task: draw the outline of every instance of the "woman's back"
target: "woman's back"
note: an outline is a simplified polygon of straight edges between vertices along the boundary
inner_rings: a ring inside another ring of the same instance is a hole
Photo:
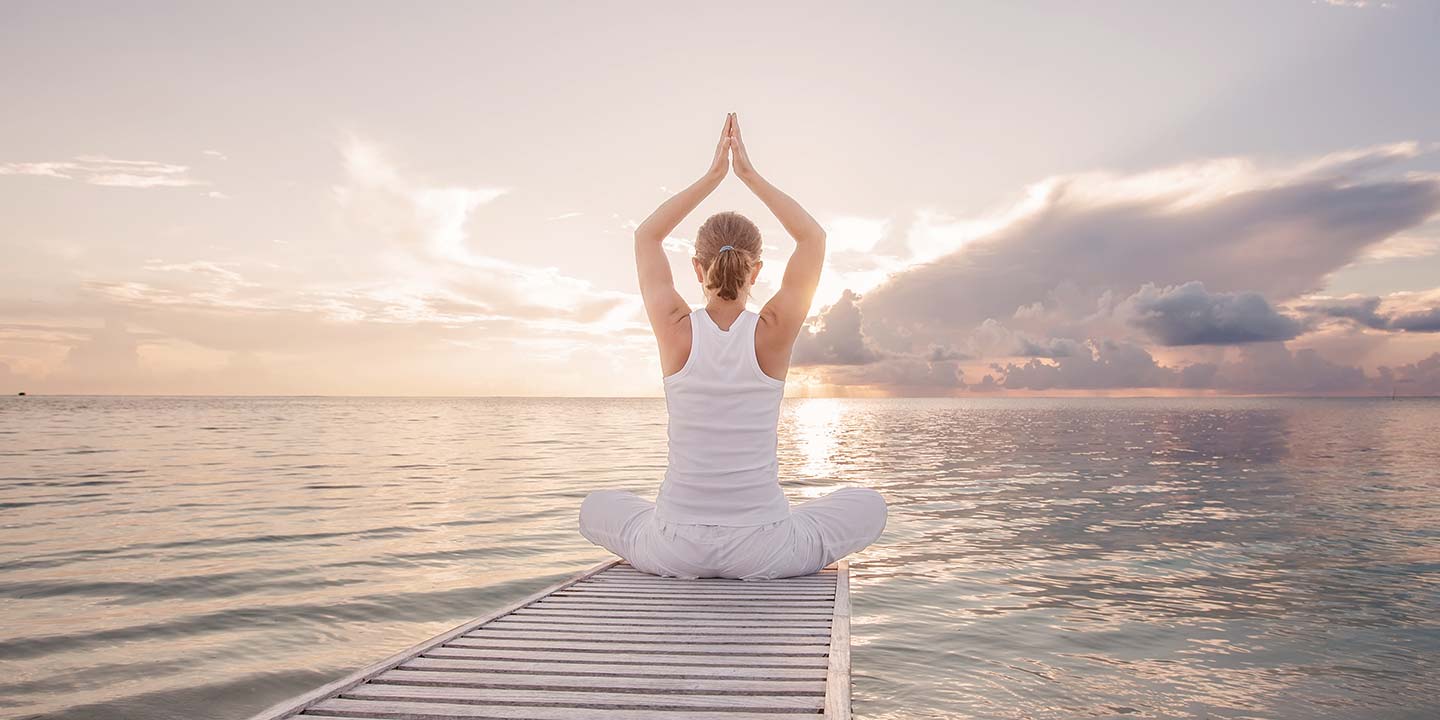
[[[743,526],[766,524],[787,518],[789,506],[778,483],[777,430],[779,412],[785,382],[764,374],[755,356],[755,334],[759,315],[744,309],[728,329],[721,329],[704,308],[690,312],[691,350],[682,369],[664,378],[668,414],[669,464],[656,501],[656,518],[671,523]]]

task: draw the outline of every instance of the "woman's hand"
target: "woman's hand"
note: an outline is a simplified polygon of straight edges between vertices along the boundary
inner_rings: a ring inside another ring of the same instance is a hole
[[[723,179],[730,169],[730,154],[733,141],[732,128],[735,117],[735,113],[727,113],[727,115],[711,166],[707,172],[707,176],[716,179]]]
[[[744,181],[758,176],[749,158],[741,136],[738,121],[738,114],[732,112],[728,125],[730,140],[729,144],[733,158],[732,159],[736,175]]]
[[[734,113],[728,113],[710,167],[702,177],[665,201],[636,228],[637,249],[653,244],[657,249],[658,265],[663,268],[663,273],[656,272],[656,283],[662,282],[667,287],[672,285],[668,264],[659,248],[660,244],[694,208],[721,184],[730,169],[731,148],[734,141],[732,130],[735,117]],[[642,277],[642,290],[645,284]]]

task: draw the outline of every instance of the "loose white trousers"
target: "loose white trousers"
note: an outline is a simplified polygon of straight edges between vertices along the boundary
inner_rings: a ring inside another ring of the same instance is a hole
[[[827,495],[792,507],[789,518],[763,525],[733,526],[666,523],[655,518],[655,504],[630,492],[614,490],[593,491],[582,503],[578,530],[589,541],[620,556],[641,571],[657,575],[687,578],[717,577],[747,579],[783,578],[814,573],[835,561],[868,546],[880,536],[886,524],[887,506],[881,494],[868,488],[843,488]]]

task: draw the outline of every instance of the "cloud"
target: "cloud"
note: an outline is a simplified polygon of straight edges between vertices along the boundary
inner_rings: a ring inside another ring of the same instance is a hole
[[[1037,359],[1021,364],[996,365],[992,368],[1004,378],[999,384],[1006,389],[1046,390],[1059,389],[1082,389],[1087,390],[1129,388],[1162,388],[1179,386],[1180,374],[1177,370],[1160,366],[1143,346],[1111,341],[1090,342],[1084,351],[1059,358],[1054,362],[1043,362]]]
[[[963,388],[963,370],[959,364],[970,357],[947,346],[936,345],[916,353],[882,353],[873,348],[862,330],[862,319],[858,305],[860,297],[847,289],[834,304],[826,307],[803,328],[792,351],[792,367],[819,369],[811,375],[830,385],[875,386],[909,394],[934,394],[945,390]]]
[[[1408,155],[1389,146],[1306,164],[1304,171],[1263,171],[1236,159],[1199,163],[1133,177],[1085,175],[1049,179],[1028,195],[1036,200],[1004,226],[932,261],[898,273],[863,296],[866,332],[881,350],[900,351],[964,336],[988,318],[1007,318],[1038,303],[1051,316],[1049,326],[1085,322],[1105,297],[1126,298],[1145,285],[1174,288],[1196,280],[1213,293],[1253,293],[1272,303],[1318,289],[1329,274],[1347,265],[1368,248],[1426,221],[1440,211],[1440,180],[1418,176],[1388,180],[1340,174],[1345,168],[1365,170]]]
[[[138,265],[75,273],[69,296],[39,308],[18,298],[0,298],[0,317],[33,319],[9,330],[0,326],[0,342],[13,335],[39,337],[35,329],[48,322],[59,328],[42,338],[51,359],[33,364],[36,388],[68,392],[234,391],[251,392],[352,392],[372,381],[384,392],[525,392],[532,384],[541,392],[635,392],[636,370],[653,363],[653,348],[637,294],[609,291],[555,269],[500,259],[487,251],[483,210],[510,191],[494,185],[433,183],[391,161],[378,145],[353,136],[341,144],[342,174],[331,189],[333,228],[287,246],[280,263],[263,256],[205,257],[153,257]],[[580,356],[586,366],[613,369],[614,381],[595,387],[593,376],[572,372]]]
[[[885,362],[862,365],[827,367],[823,376],[826,382],[837,385],[849,385],[882,387],[897,394],[918,395],[939,394],[964,387],[963,371],[958,360],[945,351],[941,351],[918,355],[890,356]]]
[[[1378,311],[1386,315],[1387,328],[1404,332],[1423,333],[1440,332],[1440,287],[1429,291],[1417,292],[1403,292],[1393,293],[1385,297]]]
[[[1313,0],[1318,3],[1322,3],[1328,6],[1335,7],[1342,7],[1360,9],[1375,7],[1389,9],[1394,7],[1394,3],[1374,0]]]
[[[1051,358],[1066,357],[1089,351],[1084,348],[1084,343],[1070,338],[1062,337],[1038,337],[1022,331],[1012,330],[992,318],[984,321],[969,335],[967,346],[971,355],[977,357],[1038,357]]]
[[[14,372],[8,363],[0,360],[0,394],[10,394],[24,390],[13,389],[20,384],[22,379],[20,375]]]
[[[470,237],[479,210],[512,192],[508,187],[492,185],[459,186],[434,184],[407,172],[390,160],[378,145],[350,135],[341,147],[346,179],[334,188],[342,231],[360,246],[371,249],[377,262],[369,281],[324,294],[326,304],[369,319],[375,317],[366,307],[383,307],[383,315],[402,322],[479,323],[492,324],[525,323],[537,331],[567,330],[587,335],[618,330],[642,319],[638,294],[600,290],[587,280],[569,276],[552,267],[540,267],[504,260],[485,252],[483,241]]]
[[[847,215],[832,218],[824,224],[827,238],[827,250],[831,253],[868,253],[873,252],[877,244],[887,233],[889,221],[883,218],[871,218]]]
[[[1385,328],[1388,323],[1387,319],[1381,316],[1378,311],[1382,299],[1377,296],[1365,297],[1333,298],[1317,298],[1306,304],[1300,305],[1298,309],[1316,316],[1350,320],[1367,327],[1376,328]]]
[[[1440,324],[1440,299],[1388,297],[1383,304],[1330,303],[1323,311],[1314,293],[1339,269],[1383,253],[1420,253],[1420,243],[1405,240],[1440,214],[1440,177],[1426,173],[1386,174],[1392,167],[1435,149],[1409,142],[1337,152],[1279,167],[1265,167],[1244,158],[1221,158],[1136,174],[1088,173],[1050,178],[1033,185],[1010,207],[969,220],[927,211],[899,231],[911,254],[865,294],[850,294],[820,315],[836,312],[834,328],[797,343],[797,362],[815,366],[817,374],[842,382],[870,383],[886,375],[886,364],[913,364],[934,347],[953,348],[973,361],[995,360],[974,387],[981,389],[1109,389],[1122,387],[1264,392],[1262,381],[1297,392],[1351,392],[1368,377],[1354,365],[1330,362],[1313,348],[1286,349],[1280,342],[1303,339],[1343,318],[1389,332],[1428,332]],[[1350,360],[1374,349],[1374,339],[1328,332],[1319,344]],[[1252,349],[1221,360],[1225,347]],[[1158,362],[1151,347],[1166,348],[1167,363]]]
[[[998,377],[997,386],[1009,390],[1122,390],[1135,389],[1202,390],[1246,394],[1364,394],[1378,392],[1385,370],[1375,377],[1368,376],[1361,368],[1331,362],[1312,349],[1290,350],[1279,342],[1250,344],[1239,349],[1237,357],[1227,361],[1168,366],[1161,364],[1143,346],[1111,341],[1091,341],[1089,352],[1048,362],[1033,360],[1023,364],[997,364],[992,367]]]
[[[381,147],[351,135],[341,147],[346,182],[334,188],[334,195],[348,222],[350,231],[359,234],[379,232],[387,244],[427,255],[434,260],[468,263],[483,261],[468,245],[466,226],[475,210],[510,192],[508,188],[489,186],[437,186],[408,177],[385,157]]]
[[[1440,307],[1433,307],[1426,310],[1396,315],[1389,320],[1389,327],[1408,332],[1440,332]]]
[[[695,249],[693,241],[688,239],[672,236],[668,236],[662,240],[662,248],[667,251],[682,254],[688,257],[695,255]]]
[[[1440,353],[1435,353],[1417,362],[1395,367],[1381,367],[1376,385],[1381,393],[1393,392],[1397,395],[1440,395]]]
[[[847,289],[836,303],[823,309],[819,316],[797,338],[792,354],[792,365],[798,366],[815,365],[858,365],[870,363],[879,359],[880,355],[871,347],[861,331],[861,316],[857,303],[859,297]]]
[[[75,328],[68,331],[73,337],[59,366],[44,380],[47,387],[63,387],[67,393],[84,393],[146,392],[152,390],[151,377],[141,362],[140,349],[142,342],[157,340],[155,336],[132,332],[123,321],[113,314],[98,328]]]
[[[1092,173],[1048,179],[1032,186],[1013,205],[970,219],[929,210],[895,218],[839,216],[826,224],[834,241],[819,309],[797,340],[792,361],[808,379],[893,393],[1149,391],[1359,393],[1430,387],[1438,371],[1428,359],[1410,362],[1440,324],[1440,291],[1332,298],[1313,294],[1338,269],[1424,234],[1440,209],[1440,179],[1420,173],[1376,178],[1378,172],[1423,150],[1404,143],[1329,155],[1273,170],[1229,158],[1132,175]],[[182,385],[215,392],[223,379],[270,377],[247,386],[259,391],[324,391],[336,365],[367,358],[346,385],[373,379],[389,391],[593,391],[593,376],[565,372],[578,364],[641,378],[633,368],[653,364],[653,342],[636,294],[606,290],[555,269],[495,257],[488,225],[518,191],[496,182],[436,182],[401,166],[376,144],[351,136],[340,145],[342,173],[331,189],[333,231],[292,241],[281,258],[171,254],[135,264],[74,272],[73,297],[44,309],[11,297],[7,318],[33,318],[0,337],[44,338],[49,359],[23,353],[22,369],[37,389],[134,392]],[[87,178],[76,168],[55,166],[10,173]],[[667,251],[690,253],[686,238],[666,238]],[[1405,354],[1373,349],[1393,337]],[[122,175],[152,172],[125,165]],[[157,178],[189,175],[155,170]],[[405,372],[408,386],[388,379]]]
[[[1134,326],[1143,330],[1153,339],[1168,346],[1244,344],[1254,342],[1287,340],[1296,337],[1303,329],[1302,324],[1295,319],[1277,312],[1260,294],[1252,292],[1230,293],[1210,293],[1200,281],[1161,289],[1148,283],[1119,305],[1117,312]]]
[[[1013,354],[1018,356],[1029,357],[1059,358],[1077,355],[1083,350],[1083,343],[1069,338],[1052,338],[1034,339],[1017,335],[1018,345]]]
[[[1212,384],[1214,388],[1230,392],[1264,394],[1338,394],[1372,391],[1371,382],[1361,368],[1331,362],[1312,349],[1289,350],[1279,343],[1253,345],[1242,348],[1237,361],[1220,365]]]
[[[1041,337],[988,318],[966,337],[965,353],[938,344],[917,353],[879,350],[866,334],[865,297],[846,291],[835,305],[824,308],[797,341],[793,362],[830,384],[875,387],[895,394],[919,394],[964,388],[982,392],[1110,391],[1211,392],[1249,394],[1385,394],[1395,382],[1411,393],[1434,392],[1440,381],[1440,353],[1419,362],[1367,373],[1361,367],[1332,361],[1313,348],[1287,348],[1283,341],[1297,337],[1322,310],[1332,317],[1353,319],[1368,326],[1417,332],[1432,327],[1440,301],[1440,290],[1423,293],[1398,293],[1382,298],[1313,299],[1282,313],[1257,293],[1213,293],[1197,281],[1163,288],[1148,284],[1120,303],[1099,302],[1089,317],[1116,317],[1167,347],[1216,346],[1234,353],[1213,361],[1161,363],[1143,343],[1106,338]],[[1029,357],[1024,361],[989,364],[989,372],[967,386],[963,361],[994,356]],[[1023,305],[1014,315],[1018,322],[1049,317],[1040,307]]]
[[[1340,298],[1318,297],[1307,298],[1297,305],[1297,309],[1317,317],[1347,320],[1367,328],[1414,333],[1440,332],[1440,288],[1422,292],[1398,292],[1384,297],[1376,296],[1349,296]]]
[[[75,180],[93,185],[113,187],[148,188],[202,186],[210,183],[189,177],[190,166],[146,160],[124,160],[101,156],[84,155],[65,161],[19,163],[15,162],[0,164],[0,175],[25,175]]]
[[[1360,261],[1371,262],[1382,262],[1391,260],[1421,258],[1440,254],[1440,235],[1419,235],[1403,234],[1392,237],[1372,247],[1363,254]]]

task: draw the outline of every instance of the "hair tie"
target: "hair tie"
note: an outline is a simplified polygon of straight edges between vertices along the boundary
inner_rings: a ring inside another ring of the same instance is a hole
[[[719,250],[717,254],[725,252],[735,248],[731,245],[723,245]]]

